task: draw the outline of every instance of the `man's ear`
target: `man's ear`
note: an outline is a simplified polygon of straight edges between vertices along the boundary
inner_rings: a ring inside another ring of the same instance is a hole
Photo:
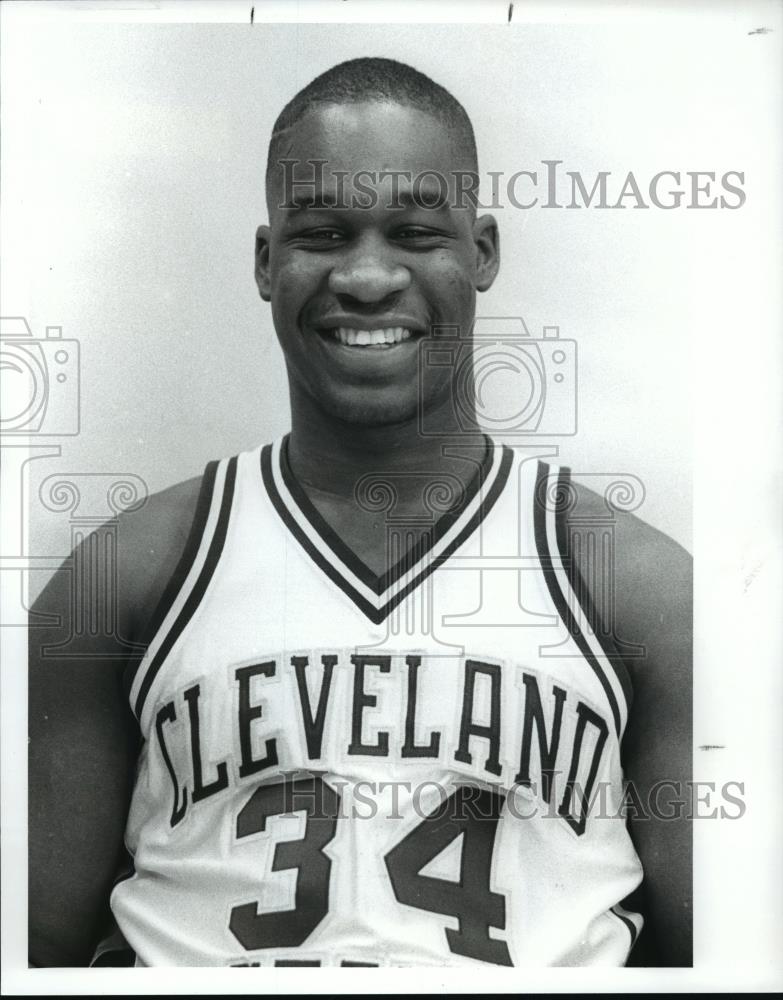
[[[481,292],[488,290],[493,283],[498,272],[500,263],[499,236],[496,220],[492,215],[485,215],[476,219],[473,225],[473,238],[477,254],[476,289]]]
[[[261,298],[266,302],[271,301],[271,284],[269,268],[270,245],[271,233],[270,227],[266,225],[260,225],[256,231],[255,246],[255,279]]]

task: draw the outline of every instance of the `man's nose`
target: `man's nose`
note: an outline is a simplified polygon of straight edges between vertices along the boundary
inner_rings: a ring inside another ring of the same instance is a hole
[[[333,294],[350,296],[364,303],[379,302],[394,293],[403,291],[408,288],[411,278],[409,270],[391,258],[390,254],[375,243],[371,244],[364,243],[355,247],[331,272],[329,278],[329,289]]]

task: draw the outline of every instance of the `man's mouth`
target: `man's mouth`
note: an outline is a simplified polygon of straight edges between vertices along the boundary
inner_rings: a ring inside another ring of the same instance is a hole
[[[357,329],[346,327],[338,327],[323,331],[323,335],[329,339],[333,339],[345,346],[355,348],[365,348],[379,350],[389,349],[411,338],[413,334],[410,329],[400,326],[369,330]]]

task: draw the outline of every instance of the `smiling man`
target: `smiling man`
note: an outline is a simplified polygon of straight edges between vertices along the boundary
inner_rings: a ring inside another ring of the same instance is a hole
[[[464,195],[479,172],[472,128],[463,107],[443,88],[410,67],[385,59],[361,59],[335,66],[295,96],[274,125],[267,170],[268,223],[257,230],[255,275],[261,299],[269,303],[288,372],[293,426],[282,439],[209,465],[203,476],[166,490],[121,523],[119,635],[137,642],[140,655],[124,663],[122,643],[76,663],[41,654],[69,629],[67,575],[56,574],[36,608],[59,615],[61,626],[32,633],[30,693],[30,954],[34,965],[89,963],[110,902],[114,925],[96,950],[98,965],[124,949],[136,965],[343,966],[416,965],[621,965],[631,961],[682,965],[690,962],[690,840],[686,788],[690,772],[690,561],[678,545],[630,515],[616,515],[614,621],[602,621],[592,561],[593,526],[606,516],[605,502],[523,448],[512,450],[484,435],[472,408],[469,347],[478,293],[490,288],[499,267],[497,223]],[[612,640],[621,634],[645,655],[626,665]],[[632,785],[631,812],[624,808],[625,781]]]

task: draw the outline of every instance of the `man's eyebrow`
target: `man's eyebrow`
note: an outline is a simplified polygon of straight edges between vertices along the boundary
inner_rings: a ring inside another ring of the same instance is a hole
[[[292,194],[278,207],[290,213],[304,212],[312,210],[356,210],[375,206],[366,204],[367,195],[366,191],[353,191],[348,189],[340,192],[310,191]],[[423,183],[415,190],[401,187],[397,190],[382,188],[378,191],[376,204],[383,208],[401,210],[413,208],[431,211],[443,210],[449,206],[449,193],[439,185]]]
[[[320,191],[314,191],[310,191],[291,195],[279,206],[285,210],[294,212],[320,209],[334,209],[340,206],[339,201],[333,196]]]
[[[446,185],[423,182],[416,187],[402,188],[397,192],[392,207],[408,208],[413,207],[428,210],[441,210],[449,206],[449,194]],[[391,193],[387,197],[392,200]]]

